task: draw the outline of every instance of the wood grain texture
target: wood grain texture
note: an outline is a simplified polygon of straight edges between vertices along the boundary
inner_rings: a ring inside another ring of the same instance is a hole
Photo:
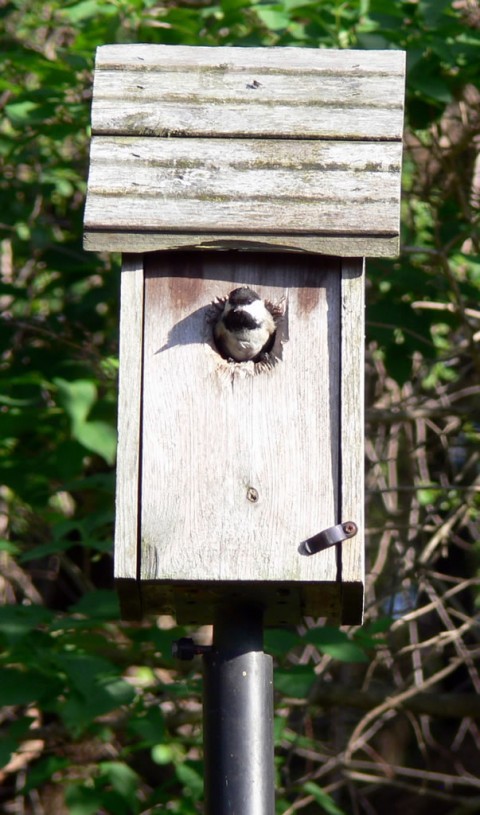
[[[92,141],[88,200],[85,215],[85,228],[98,230],[131,229],[141,232],[245,233],[302,234],[311,232],[333,234],[341,222],[343,235],[392,237],[398,234],[398,211],[401,144],[377,144],[374,157],[370,143],[354,145],[350,142],[274,141],[238,140],[233,144],[230,140],[182,139],[151,140],[147,139],[105,138]]]
[[[143,303],[144,275],[142,254],[124,257],[121,276],[120,353],[120,367],[118,409],[118,432],[114,574],[115,578],[136,580],[138,568],[137,558],[140,467],[142,366]]]
[[[145,251],[210,244],[229,249],[230,243],[281,246],[293,250],[329,252],[350,256],[389,256],[398,254],[401,155],[404,83],[404,53],[396,51],[371,52],[276,48],[257,49],[130,45],[101,47],[97,53],[92,114],[93,137],[85,219],[85,247],[93,250],[138,251],[136,239]]]
[[[267,626],[297,622],[305,613],[357,624],[361,621],[363,593],[363,262],[292,256],[172,253],[146,258],[145,324],[143,257],[127,257],[123,264],[120,358],[119,431],[115,549],[115,575],[124,618],[138,618],[143,613],[175,613],[180,623],[210,623],[217,600],[232,593],[248,602],[265,602]],[[213,347],[209,315],[213,299],[246,282],[275,301],[288,296],[288,311],[276,342],[281,358],[274,369],[252,376],[253,364],[231,365],[220,358]],[[306,558],[297,548],[303,539],[337,522],[352,519],[359,525],[359,534],[340,548],[338,560],[334,549]],[[251,488],[258,492],[258,501],[248,501]]]
[[[213,254],[207,255],[166,255],[148,260],[145,295],[144,378],[142,464],[142,579],[179,582],[278,581],[337,582],[337,566],[334,548],[309,558],[299,553],[298,546],[306,538],[335,523],[339,509],[338,483],[340,279],[338,259],[246,257]],[[223,360],[214,349],[208,315],[211,301],[246,283],[275,302],[288,295],[288,318],[279,333],[283,337],[282,358],[272,370],[253,375],[253,363],[233,365]]]
[[[340,492],[341,522],[352,520],[357,524],[359,530],[356,536],[343,544],[341,548],[342,622],[346,624],[358,624],[362,621],[364,588],[364,549],[365,543],[364,522],[364,381],[365,287],[364,260],[342,260],[341,293],[341,371]]]
[[[127,68],[142,71],[157,70],[160,64],[173,71],[199,69],[209,69],[213,66],[223,73],[233,69],[248,71],[262,68],[294,74],[311,70],[323,75],[331,73],[362,75],[395,75],[403,79],[405,70],[405,51],[389,50],[319,49],[288,47],[249,48],[233,47],[201,47],[140,44],[101,45],[96,52],[96,69],[108,69],[123,70]]]
[[[378,257],[396,257],[399,252],[399,236],[388,238],[380,238],[337,235],[333,236],[292,235],[288,234],[278,235],[257,234],[253,236],[248,234],[222,235],[203,234],[143,233],[127,230],[118,232],[106,231],[86,233],[84,240],[84,249],[91,251],[101,251],[122,252],[127,248],[131,252],[153,252],[159,250],[232,250],[246,252],[267,250],[271,252],[301,252],[343,257],[360,257],[368,255]]]
[[[226,136],[301,137],[371,139],[401,139],[403,123],[404,53],[397,51],[365,52],[283,48],[255,49],[128,45],[124,46],[102,46],[97,52],[92,120],[93,133],[169,136],[179,135]]]

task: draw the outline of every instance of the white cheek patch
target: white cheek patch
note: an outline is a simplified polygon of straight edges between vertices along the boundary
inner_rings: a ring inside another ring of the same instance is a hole
[[[260,322],[264,320],[265,316],[265,307],[263,301],[259,300],[256,300],[244,308],[254,319]]]

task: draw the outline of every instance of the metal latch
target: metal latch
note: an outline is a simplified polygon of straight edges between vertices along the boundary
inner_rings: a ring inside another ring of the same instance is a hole
[[[348,521],[343,523],[333,526],[315,535],[303,542],[302,547],[303,553],[309,555],[317,553],[351,538],[356,535],[358,531],[358,527],[354,521]]]

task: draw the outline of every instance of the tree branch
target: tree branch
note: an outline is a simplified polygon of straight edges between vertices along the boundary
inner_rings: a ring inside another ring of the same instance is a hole
[[[474,719],[480,719],[480,696],[473,694],[437,694],[420,692],[416,695],[397,702],[394,696],[377,690],[359,691],[347,687],[336,685],[319,684],[312,692],[309,703],[330,707],[350,707],[363,710],[371,710],[388,702],[392,702],[392,707],[411,712],[417,715],[427,715],[442,718],[450,718],[459,719],[467,717]]]

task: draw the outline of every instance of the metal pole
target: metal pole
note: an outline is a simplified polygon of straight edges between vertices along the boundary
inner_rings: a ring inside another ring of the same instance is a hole
[[[214,627],[213,648],[204,658],[204,750],[205,772],[205,815],[274,815],[273,686],[272,658],[263,652],[263,615],[261,610],[250,607],[221,607],[217,611]]]

